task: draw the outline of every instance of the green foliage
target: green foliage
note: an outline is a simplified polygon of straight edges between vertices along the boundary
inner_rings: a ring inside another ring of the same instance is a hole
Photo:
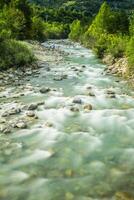
[[[15,40],[30,39],[36,39],[40,40],[41,39],[43,40],[44,35],[43,34],[44,30],[44,26],[43,22],[39,17],[35,15],[35,9],[31,6],[27,0],[13,0],[5,1],[7,0],[3,0],[0,4],[0,70],[6,69],[13,66],[17,67],[26,66],[33,62],[34,62],[34,57],[33,55],[26,45],[25,45],[21,42]]]
[[[127,42],[128,44],[128,38],[127,36],[117,35],[108,35],[107,40],[107,45],[106,52],[107,54],[111,54],[112,56],[116,58],[123,57],[125,53]]]
[[[31,36],[33,39],[42,41],[42,40],[46,39],[44,31],[44,23],[41,18],[40,18],[36,16],[35,15],[32,19],[31,35]]]
[[[70,31],[69,38],[75,41],[79,41],[80,40],[80,36],[83,34],[82,25],[81,27],[81,22],[79,20],[75,20],[75,22],[74,20],[70,27],[71,33]]]
[[[17,9],[13,8],[9,6],[8,8],[6,5],[2,11],[1,13],[0,11],[0,31],[5,31],[10,32],[10,37],[15,38],[19,38],[21,37],[23,33],[22,33],[25,22],[24,16],[22,12]]]
[[[100,34],[116,34],[123,33],[121,34],[128,33],[129,29],[129,22],[128,17],[125,12],[119,12],[121,11],[116,12],[111,10],[109,6],[106,2],[104,2],[101,7],[98,14],[97,15],[93,21],[86,34],[90,37],[91,35],[95,37],[96,39],[100,37]]]
[[[126,55],[128,59],[129,65],[129,71],[134,72],[134,36],[132,37],[131,37],[128,43],[126,50]]]
[[[26,45],[19,41],[13,40],[9,39],[11,40],[6,40],[2,42],[1,41],[0,56],[0,70],[3,70],[12,67],[21,67],[26,65],[26,66],[30,64],[34,61],[35,61],[35,57],[34,56],[31,52]]]
[[[133,12],[130,18],[130,25],[129,29],[131,37],[132,36],[134,36],[134,12]]]
[[[61,24],[56,22],[50,23],[46,22],[45,24],[44,22],[44,31],[46,38],[54,39],[67,38],[68,32],[68,25],[64,24]]]
[[[124,12],[116,11],[111,10],[109,6],[106,2],[104,2],[101,7],[98,14],[96,16],[92,22],[92,23],[84,34],[81,41],[84,45],[93,49],[98,56],[98,57],[102,58],[105,54],[112,54],[112,56],[116,58],[118,57],[122,57],[124,54],[128,38],[126,35],[129,31],[129,22],[128,17]],[[78,23],[74,22],[71,27],[71,35],[73,32],[74,36],[75,37],[70,37],[73,39],[77,38],[78,41],[81,34],[81,31],[80,22]]]

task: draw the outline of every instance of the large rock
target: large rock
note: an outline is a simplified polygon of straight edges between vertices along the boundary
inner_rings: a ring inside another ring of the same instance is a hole
[[[38,108],[38,104],[31,104],[28,106],[28,110],[36,110]]]
[[[87,111],[91,111],[93,108],[91,104],[85,104],[83,107],[83,108],[87,113]]]
[[[29,117],[35,117],[35,113],[33,111],[29,111],[25,114]]]
[[[107,64],[108,65],[113,65],[114,63],[114,57],[111,55],[106,55],[103,59],[103,63]]]
[[[25,129],[27,128],[27,126],[26,122],[22,121],[18,121],[15,125],[16,128]]]
[[[73,103],[78,104],[82,104],[82,100],[79,98],[75,97],[73,100]]]
[[[89,91],[88,93],[87,91],[87,94],[88,96],[95,97],[95,94],[94,93]]]
[[[7,134],[11,133],[11,127],[9,125],[5,126],[7,125],[3,126],[0,128],[0,131],[5,134]]]
[[[71,107],[70,110],[70,111],[75,112],[79,112],[79,108],[75,107]]]
[[[21,110],[20,108],[13,108],[9,111],[9,115],[13,115],[18,114],[22,111]]]
[[[44,94],[50,92],[52,90],[50,88],[46,87],[42,87],[40,90],[40,92]]]

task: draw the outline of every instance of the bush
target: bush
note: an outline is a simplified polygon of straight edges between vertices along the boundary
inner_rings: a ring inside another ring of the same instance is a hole
[[[81,22],[79,20],[75,20],[75,22],[74,20],[70,27],[71,31],[69,35],[69,38],[75,41],[79,41],[80,39],[80,37],[82,34],[83,33],[82,30]]]
[[[51,23],[45,22],[44,25],[44,31],[46,38],[52,39],[56,39],[67,38],[68,32],[68,26],[66,24],[62,24],[55,22]]]
[[[14,40],[3,40],[5,41],[1,42],[0,51],[0,70],[9,69],[7,68],[14,67],[19,67],[26,66],[30,64],[35,61],[35,57],[34,56],[25,44],[22,42]]]
[[[128,43],[126,50],[126,55],[128,59],[129,66],[129,70],[130,72],[134,72],[134,37],[131,37]]]
[[[127,42],[128,44],[128,38],[127,36],[117,35],[108,35],[107,38],[107,48],[106,52],[107,54],[111,54],[113,57],[118,58],[123,57],[125,53]]]
[[[33,39],[41,41],[45,40],[46,38],[44,31],[44,23],[41,18],[40,18],[36,16],[35,15],[32,19],[32,26],[31,35],[32,39]]]
[[[94,51],[99,58],[102,58],[104,55],[108,47],[108,39],[107,41],[108,37],[107,39],[107,34],[101,34],[99,38],[94,42],[93,47],[92,47]]]
[[[23,34],[22,31],[24,27],[25,21],[23,13],[17,9],[10,7],[6,7],[8,6],[4,7],[2,11],[0,11],[0,32],[4,30],[6,30],[8,33],[10,30],[10,37],[15,38],[17,39],[22,37]]]

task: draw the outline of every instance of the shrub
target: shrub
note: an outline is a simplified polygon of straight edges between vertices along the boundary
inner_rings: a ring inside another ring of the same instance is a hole
[[[134,36],[132,37],[131,37],[128,43],[126,50],[126,55],[128,59],[129,66],[129,70],[130,72],[134,72]]]
[[[44,24],[41,18],[40,18],[36,16],[35,15],[32,19],[32,29],[31,27],[32,31],[31,29],[31,35],[32,39],[33,39],[37,40],[42,41],[46,39],[44,31]]]
[[[68,34],[68,26],[66,24],[62,24],[55,22],[51,23],[45,22],[44,25],[44,30],[46,38],[53,39],[57,39],[66,38]]]
[[[74,20],[70,27],[71,31],[69,35],[69,38],[75,41],[79,41],[80,39],[80,37],[82,34],[83,33],[81,23],[79,20]]]
[[[25,44],[22,42],[14,40],[3,40],[5,41],[1,42],[0,51],[0,70],[9,69],[7,68],[14,67],[19,67],[26,66],[30,64],[35,61],[35,57],[34,56]]]
[[[23,13],[17,9],[14,8],[9,6],[10,7],[5,6],[7,7],[4,7],[2,11],[0,13],[0,30],[5,30],[9,32],[10,30],[10,37],[15,38],[17,39],[22,37],[23,34],[22,31],[24,27],[25,21]]]
[[[110,54],[114,57],[116,58],[123,57],[125,53],[126,47],[128,41],[128,37],[127,36],[117,35],[108,35],[107,38],[107,48],[106,53]]]

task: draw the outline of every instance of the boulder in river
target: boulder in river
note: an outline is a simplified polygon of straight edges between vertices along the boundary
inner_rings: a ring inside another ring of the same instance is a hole
[[[70,111],[75,112],[79,112],[79,108],[77,107],[72,107],[71,106]]]
[[[111,95],[115,94],[115,92],[111,90],[107,90],[106,93],[109,95],[113,94]]]
[[[15,128],[26,129],[27,127],[27,126],[26,122],[22,121],[18,121],[15,125]]]
[[[83,108],[87,113],[87,111],[91,111],[93,108],[91,104],[85,104],[83,107]]]
[[[88,93],[87,91],[87,95],[91,97],[95,97],[95,94],[94,93],[89,91]]]
[[[34,103],[36,104],[31,104],[28,106],[28,110],[36,110],[38,108],[38,104]]]
[[[52,90],[48,87],[43,87],[40,89],[40,93],[44,94],[50,92]]]
[[[2,133],[7,134],[11,133],[11,127],[7,125],[8,126],[2,126],[0,130]]]
[[[62,81],[63,79],[67,79],[68,75],[67,77],[67,74],[65,74],[61,75],[56,77],[55,76],[53,80],[58,81]]]
[[[53,127],[54,126],[52,122],[47,122],[46,121],[45,126],[49,127]]]
[[[76,104],[82,104],[82,100],[79,98],[75,97],[73,100],[73,103]]]
[[[53,80],[58,81],[62,81],[63,80],[62,76],[56,76],[58,77],[54,77]]]
[[[35,117],[35,115],[34,111],[29,111],[25,114],[29,117]]]
[[[9,111],[9,115],[13,115],[18,114],[22,111],[21,110],[20,108],[13,108]]]

